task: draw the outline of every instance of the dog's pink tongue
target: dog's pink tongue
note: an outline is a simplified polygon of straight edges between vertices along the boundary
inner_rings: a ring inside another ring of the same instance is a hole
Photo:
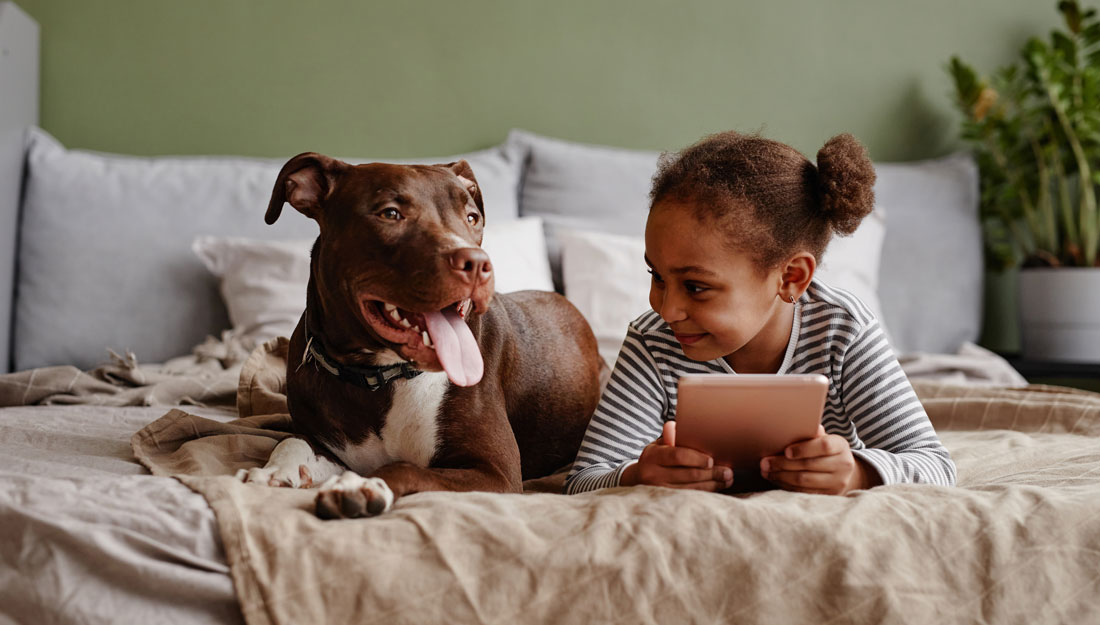
[[[437,356],[450,380],[458,386],[471,386],[479,382],[483,373],[483,359],[478,345],[467,323],[452,308],[444,311],[427,313],[424,315],[429,335],[434,345]]]

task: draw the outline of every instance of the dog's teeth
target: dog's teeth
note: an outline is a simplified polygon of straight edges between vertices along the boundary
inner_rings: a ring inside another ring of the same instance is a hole
[[[427,347],[432,348],[433,346],[429,335],[427,331],[423,331],[421,335],[424,343]]]
[[[391,318],[395,321],[400,321],[402,318],[400,314],[395,307],[394,309],[390,310],[389,313]]]
[[[393,311],[397,308],[393,305],[388,303],[384,303],[384,307],[386,312],[388,313]]]
[[[412,327],[411,325],[411,330],[418,333],[421,331],[419,327],[417,325],[413,325]]]
[[[411,327],[411,323],[406,319],[405,318],[401,318],[400,320],[400,324],[404,327],[406,328],[410,328]]]

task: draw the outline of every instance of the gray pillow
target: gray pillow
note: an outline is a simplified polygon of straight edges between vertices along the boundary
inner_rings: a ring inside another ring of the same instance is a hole
[[[978,215],[979,194],[977,166],[970,155],[960,153],[937,159],[902,163],[877,163],[876,202],[885,207],[886,227],[878,289],[885,319],[898,352],[956,353],[964,342],[977,342],[981,330],[984,269],[982,232]]]
[[[26,194],[23,202],[15,312],[14,355],[17,370],[65,363],[88,369],[106,358],[108,349],[133,351],[142,362],[156,362],[184,354],[205,338],[230,327],[216,279],[190,250],[195,236],[211,234],[266,239],[298,239],[317,236],[316,223],[291,210],[272,227],[262,221],[278,169],[286,161],[227,157],[174,157],[140,158],[67,149],[42,130],[29,134]],[[512,219],[517,213],[519,163],[506,148],[500,147],[466,155],[485,194],[488,219]],[[448,162],[459,157],[417,158],[416,162]]]
[[[591,230],[617,234],[643,236],[649,205],[648,196],[659,153],[577,143],[545,137],[521,130],[512,130],[506,142],[526,157],[520,192],[520,214],[541,216],[546,224],[548,252],[556,289],[562,292],[560,231]]]

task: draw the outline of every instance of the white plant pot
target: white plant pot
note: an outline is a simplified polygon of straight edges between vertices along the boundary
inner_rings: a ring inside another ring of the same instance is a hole
[[[1032,268],[1019,271],[1019,300],[1021,340],[1023,357],[1030,359],[1067,362],[1100,363],[1100,268]]]

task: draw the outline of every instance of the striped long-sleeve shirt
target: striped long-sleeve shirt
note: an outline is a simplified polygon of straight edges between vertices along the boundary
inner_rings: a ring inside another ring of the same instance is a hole
[[[822,423],[827,433],[843,436],[849,443],[853,453],[876,469],[883,484],[908,483],[955,484],[955,466],[937,435],[896,358],[877,319],[864,304],[848,292],[814,281],[796,304],[792,332],[779,374],[823,374],[830,382]],[[686,373],[736,373],[723,358],[701,363],[685,356],[670,328],[652,309],[632,322],[609,382],[594,413],[565,486],[569,494],[618,485],[623,470],[636,461],[644,447],[660,436],[664,422],[675,419],[678,379]]]

